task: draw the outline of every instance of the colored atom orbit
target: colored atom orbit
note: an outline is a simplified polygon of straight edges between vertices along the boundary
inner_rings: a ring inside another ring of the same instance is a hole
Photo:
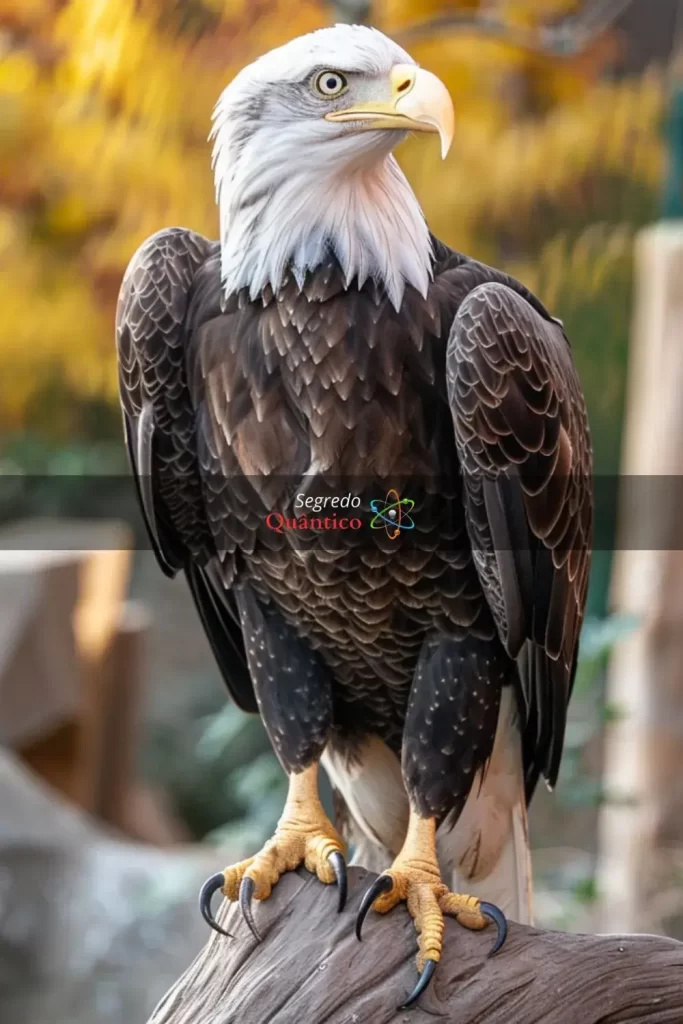
[[[408,498],[401,498],[396,490],[392,488],[388,491],[383,503],[380,499],[374,499],[370,501],[370,509],[375,514],[369,526],[373,529],[384,529],[389,539],[396,540],[402,531],[414,529],[415,524],[409,513],[413,510],[415,502]]]

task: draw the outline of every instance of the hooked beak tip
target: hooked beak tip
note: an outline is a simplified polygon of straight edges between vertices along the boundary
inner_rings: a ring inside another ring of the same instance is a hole
[[[410,73],[411,87],[396,97],[396,110],[416,122],[429,126],[425,130],[438,132],[440,139],[442,160],[446,157],[450,149],[454,133],[454,111],[451,97],[446,87],[438,77],[425,69],[417,67],[409,69]],[[403,74],[403,66],[398,66],[391,75],[395,83],[402,83],[408,80],[408,76]]]

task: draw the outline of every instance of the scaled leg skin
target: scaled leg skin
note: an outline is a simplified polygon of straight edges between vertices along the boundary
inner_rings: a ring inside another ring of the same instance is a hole
[[[392,909],[401,901],[405,901],[418,933],[417,967],[420,976],[412,993],[399,1009],[410,1007],[428,986],[442,953],[444,929],[444,914],[453,915],[460,924],[470,929],[480,930],[493,920],[498,928],[497,938],[489,955],[496,953],[505,941],[507,930],[506,918],[497,907],[471,896],[452,893],[442,881],[436,854],[436,819],[422,818],[411,808],[410,822],[404,846],[389,870],[383,873],[365,894],[357,917],[356,934],[360,940],[363,922],[371,907],[379,913],[385,913]]]
[[[456,820],[479,773],[491,756],[496,731],[502,687],[508,683],[513,665],[502,647],[470,635],[460,638],[436,635],[425,642],[416,670],[407,710],[403,736],[402,773],[410,801],[409,825],[403,847],[390,869],[383,873],[365,894],[357,918],[357,935],[360,940],[363,921],[371,907],[383,914],[405,900],[419,936],[417,964],[420,974],[417,985],[401,1009],[412,1005],[429,984],[443,950],[444,914],[454,915],[460,924],[471,929],[482,929],[491,921],[495,922],[498,934],[490,953],[496,953],[506,939],[507,925],[504,915],[497,907],[471,896],[452,893],[442,880],[436,852],[436,825],[447,817]]]
[[[253,920],[251,905],[252,896],[261,901],[269,897],[273,887],[284,872],[294,870],[302,864],[323,882],[329,884],[337,882],[339,889],[338,910],[342,910],[346,901],[347,887],[345,861],[346,854],[345,845],[325,813],[318,795],[318,765],[314,764],[300,773],[290,775],[287,801],[274,835],[257,854],[219,872],[205,883],[200,898],[201,911],[208,924],[222,934],[227,935],[212,916],[210,906],[211,897],[219,888],[230,901],[239,900],[245,918],[253,934],[260,940],[260,936]]]
[[[252,917],[251,899],[266,900],[283,872],[294,870],[302,863],[324,883],[337,882],[339,889],[339,911],[344,907],[347,891],[345,845],[323,809],[318,792],[318,765],[332,726],[332,696],[328,673],[318,654],[299,637],[276,610],[262,607],[248,587],[244,586],[236,594],[249,668],[261,715],[278,758],[290,782],[286,804],[274,835],[257,854],[213,876],[205,883],[200,896],[200,909],[205,919],[214,929],[225,934],[211,914],[211,897],[219,888],[229,900],[239,900],[245,918],[255,936],[260,938]]]

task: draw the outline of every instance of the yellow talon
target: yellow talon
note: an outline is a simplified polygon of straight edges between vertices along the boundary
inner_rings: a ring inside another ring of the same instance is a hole
[[[211,926],[220,931],[210,912],[210,898],[218,887],[231,902],[239,900],[246,919],[252,930],[256,934],[249,907],[252,896],[259,900],[268,899],[276,883],[285,872],[294,870],[302,863],[324,883],[330,884],[336,881],[339,887],[339,910],[343,908],[346,896],[345,844],[328,818],[319,800],[317,782],[317,764],[298,774],[291,775],[287,800],[275,833],[258,854],[225,869],[220,876],[215,876],[206,883],[200,898],[200,906],[203,916]]]
[[[471,930],[479,930],[484,928],[488,923],[480,908],[480,901],[474,897],[451,893],[447,888],[440,900],[440,906],[443,912],[456,917],[457,922]]]
[[[235,901],[238,899],[239,889],[242,879],[247,869],[253,862],[255,858],[251,857],[223,870],[224,882],[221,891],[228,900]]]
[[[442,954],[445,914],[454,916],[459,924],[469,929],[480,930],[492,919],[498,927],[498,936],[492,952],[497,952],[505,939],[507,928],[504,916],[498,908],[471,896],[452,893],[442,881],[436,854],[436,819],[423,819],[411,811],[407,835],[402,850],[390,868],[379,877],[365,895],[358,914],[356,932],[359,938],[364,920],[371,906],[379,913],[386,913],[400,902],[405,901],[418,933],[417,965],[420,976],[417,986],[404,1006],[410,1006],[425,989]]]

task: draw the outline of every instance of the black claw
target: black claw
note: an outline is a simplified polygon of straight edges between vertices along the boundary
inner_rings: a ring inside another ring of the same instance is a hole
[[[437,964],[434,960],[428,959],[425,963],[424,969],[419,977],[414,989],[408,998],[397,1010],[402,1010],[407,1009],[413,1005],[428,986],[434,974]]]
[[[254,882],[251,878],[244,876],[241,881],[239,893],[239,903],[244,918],[254,937],[261,943],[262,938],[254,922],[252,912],[251,903],[254,887]]]
[[[344,857],[339,851],[334,851],[328,856],[328,860],[334,871],[338,888],[338,913],[342,912],[346,903],[348,887],[346,864]]]
[[[225,882],[224,875],[220,872],[210,877],[204,884],[200,892],[199,903],[201,913],[203,918],[211,928],[220,934],[227,937],[232,938],[233,936],[222,928],[213,917],[211,909],[211,902],[213,894],[222,888]]]
[[[391,877],[382,875],[377,878],[363,896],[356,921],[356,937],[360,942],[362,927],[365,919],[371,907],[377,898],[382,894],[390,892],[393,887],[393,881]]]
[[[497,937],[493,947],[488,954],[489,957],[495,955],[500,949],[506,940],[508,928],[507,919],[501,910],[496,906],[490,903],[485,902],[481,902],[480,907],[481,913],[495,923],[497,928]]]

